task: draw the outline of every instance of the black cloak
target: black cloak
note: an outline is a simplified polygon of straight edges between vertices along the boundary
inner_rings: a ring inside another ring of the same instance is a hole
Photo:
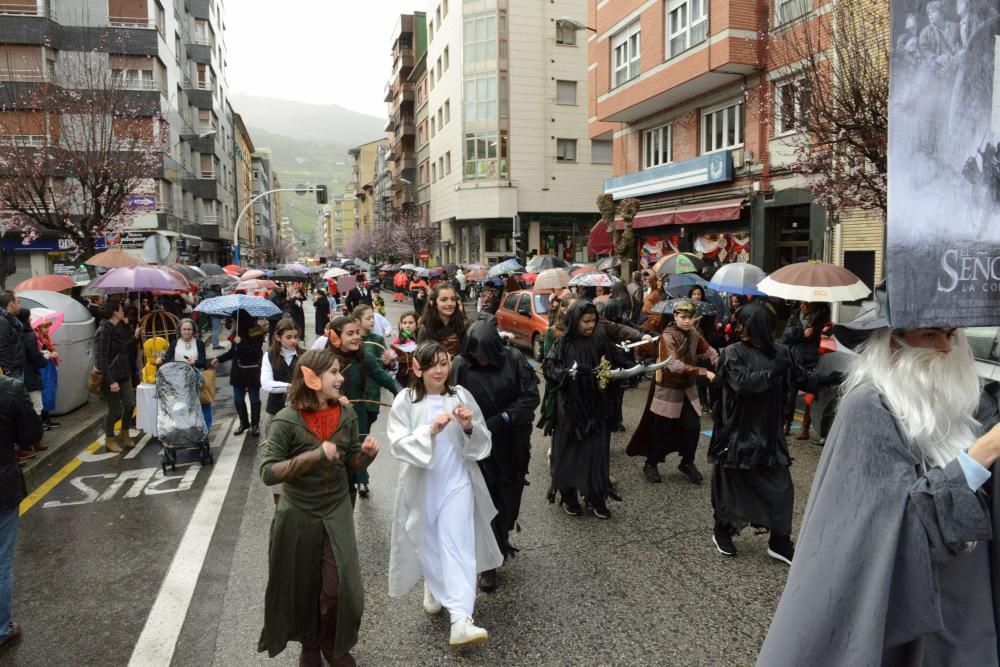
[[[476,322],[467,330],[462,354],[453,359],[451,379],[453,384],[463,386],[472,394],[480,408],[492,437],[491,455],[478,463],[498,513],[491,523],[497,542],[505,557],[517,551],[508,542],[508,533],[515,528],[530,459],[530,439],[534,413],[540,402],[536,375],[521,352],[506,345],[498,332],[495,319],[489,316]],[[484,357],[488,363],[482,366],[476,356]]]

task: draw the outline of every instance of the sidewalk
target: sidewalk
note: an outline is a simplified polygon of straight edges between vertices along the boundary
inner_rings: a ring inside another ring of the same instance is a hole
[[[48,446],[47,451],[36,451],[36,456],[28,461],[22,468],[29,494],[49,477],[77,455],[82,448],[93,442],[103,434],[102,422],[106,413],[105,403],[100,396],[90,395],[87,403],[67,414],[53,418],[62,425],[44,433],[42,442]]]

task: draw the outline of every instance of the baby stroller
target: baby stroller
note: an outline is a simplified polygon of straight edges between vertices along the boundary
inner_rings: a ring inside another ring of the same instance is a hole
[[[200,373],[186,362],[169,362],[162,365],[156,375],[156,387],[158,402],[157,427],[158,437],[162,445],[161,458],[164,475],[169,464],[172,470],[176,470],[177,451],[183,449],[198,449],[201,463],[215,463],[210,450],[207,430],[200,404],[199,396],[202,380]]]

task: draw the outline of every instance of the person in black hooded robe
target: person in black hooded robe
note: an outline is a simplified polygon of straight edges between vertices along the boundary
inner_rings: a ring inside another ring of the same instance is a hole
[[[598,387],[596,371],[603,357],[611,361],[616,357],[613,345],[598,326],[597,308],[590,302],[582,299],[575,302],[567,313],[564,324],[564,335],[556,341],[543,365],[545,379],[556,392],[556,412],[552,447],[551,468],[553,488],[558,489],[565,511],[573,517],[582,514],[579,495],[587,501],[595,516],[604,519],[611,518],[605,502],[611,490],[609,480],[609,447],[608,395]]]
[[[467,331],[461,354],[453,359],[451,382],[469,389],[481,409],[493,442],[491,454],[479,464],[497,512],[491,524],[498,545],[505,558],[514,556],[517,550],[509,543],[509,534],[516,526],[530,458],[530,441],[534,413],[540,402],[537,377],[521,352],[504,344],[493,316],[487,316],[474,323]],[[496,569],[481,573],[479,584],[481,590],[488,592],[495,590],[497,585]]]
[[[717,404],[714,412],[715,424],[707,458],[714,465],[712,473],[712,501],[715,517],[713,540],[720,553],[727,556],[736,556],[733,536],[749,524],[771,532],[767,554],[789,564],[793,554],[791,535],[794,492],[789,468],[791,460],[783,430],[786,395],[804,382],[804,372],[794,362],[788,348],[771,340],[773,322],[770,312],[758,303],[751,303],[739,309],[734,323],[740,342],[723,348],[714,382]]]

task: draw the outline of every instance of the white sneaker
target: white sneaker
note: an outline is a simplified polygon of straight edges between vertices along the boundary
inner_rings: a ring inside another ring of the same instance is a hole
[[[473,645],[485,643],[488,638],[488,634],[486,630],[474,625],[472,617],[467,617],[451,624],[450,641],[450,645]]]
[[[432,615],[440,613],[442,609],[441,605],[434,597],[426,583],[424,583],[424,588],[423,607],[425,612]]]

